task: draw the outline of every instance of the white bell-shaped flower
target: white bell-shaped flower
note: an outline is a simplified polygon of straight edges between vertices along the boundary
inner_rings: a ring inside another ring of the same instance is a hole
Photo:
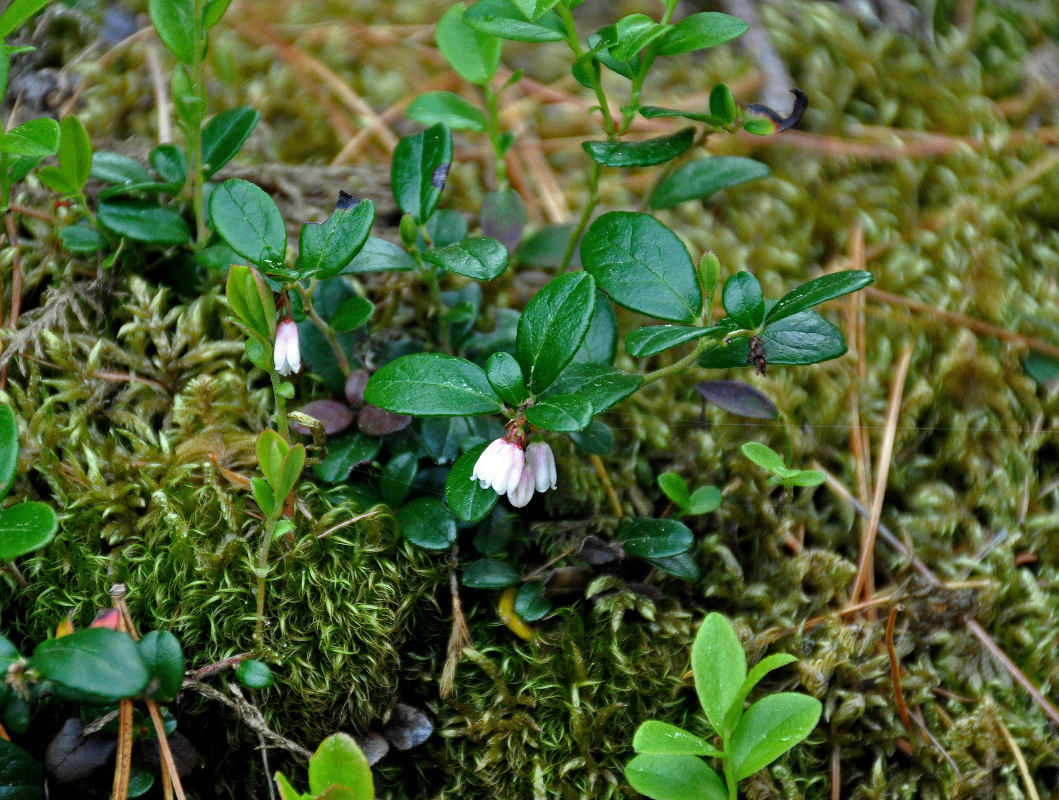
[[[505,437],[492,441],[479,457],[472,471],[471,479],[479,481],[481,488],[491,488],[499,495],[507,494],[518,487],[525,465],[525,452],[519,443],[509,441]]]
[[[297,326],[291,319],[284,319],[277,325],[274,355],[274,366],[277,373],[284,376],[290,375],[300,371],[301,365],[299,337]]]
[[[527,468],[531,468],[535,479],[535,490],[542,493],[557,487],[557,473],[554,455],[549,445],[543,441],[533,441],[527,446],[525,455]]]

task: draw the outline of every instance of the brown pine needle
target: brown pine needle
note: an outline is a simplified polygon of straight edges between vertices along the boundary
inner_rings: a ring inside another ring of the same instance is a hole
[[[998,717],[997,722],[1003,735],[1014,758],[1026,790],[1027,796],[1030,800],[1041,800],[1038,793],[1023,753],[1017,742],[1009,729],[1002,720]]]
[[[896,604],[891,609],[888,616],[885,631],[885,645],[889,659],[891,677],[895,700],[899,716],[903,726],[909,734],[913,734],[907,706],[904,699],[900,679],[901,666],[893,642],[893,632],[897,613],[904,609],[900,604]]]

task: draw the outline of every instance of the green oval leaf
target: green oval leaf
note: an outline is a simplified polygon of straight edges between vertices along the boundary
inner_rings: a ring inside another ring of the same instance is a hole
[[[445,485],[445,498],[452,511],[462,520],[469,522],[477,522],[485,518],[494,507],[499,497],[490,487],[481,488],[478,482],[471,477],[475,463],[491,442],[483,442],[464,453],[455,461],[446,478]]]
[[[92,161],[92,148],[90,139],[82,122],[75,115],[66,115],[60,123],[60,136],[57,154],[61,170],[73,182],[76,191],[80,191],[84,186],[90,174]]]
[[[517,615],[525,621],[530,622],[540,620],[552,610],[552,602],[542,594],[543,588],[543,581],[538,580],[525,583],[520,587],[515,597],[514,608]]]
[[[55,514],[51,507],[37,501],[28,501],[7,508],[0,512],[0,563],[9,562],[18,557],[43,547],[51,541],[58,529],[58,522]]]
[[[160,38],[180,62],[191,65],[195,57],[195,12],[193,0],[149,0],[148,9],[152,23]]]
[[[423,497],[415,499],[397,510],[396,517],[401,533],[404,538],[421,547],[432,550],[446,550],[456,541],[457,533],[456,523],[448,509],[438,500]]]
[[[397,454],[384,466],[380,474],[379,483],[379,492],[383,500],[392,507],[400,505],[407,496],[418,472],[418,455],[414,452],[406,451]]]
[[[717,327],[693,327],[673,325],[656,325],[639,328],[628,334],[625,341],[625,349],[628,354],[635,357],[646,357],[700,338],[704,336],[727,332]]]
[[[60,638],[47,640],[38,645],[27,664],[44,678],[62,686],[67,697],[84,702],[104,703],[135,696],[145,688],[149,677],[139,655],[136,645],[128,634],[104,628],[89,628]]]
[[[158,701],[171,700],[181,691],[184,675],[184,658],[181,646],[176,636],[167,631],[151,631],[144,635],[137,644],[140,657],[154,685],[148,698]]]
[[[340,333],[354,330],[365,324],[371,317],[374,311],[374,305],[364,297],[354,296],[342,300],[331,317],[329,324],[334,331]]]
[[[204,177],[208,179],[235,156],[260,119],[260,112],[251,107],[236,107],[222,112],[213,117],[202,129],[202,160]]]
[[[92,157],[90,176],[102,181],[120,186],[141,184],[153,182],[150,173],[138,162],[128,157],[116,153],[106,152],[95,152]]]
[[[447,127],[439,123],[428,128],[424,131],[402,138],[395,149],[391,165],[391,178],[393,194],[401,211],[412,216],[418,225],[425,223],[433,213],[440,198],[452,159],[452,148],[451,135]]]
[[[354,466],[374,460],[381,448],[381,439],[358,432],[329,440],[327,456],[321,463],[313,465],[313,471],[320,479],[328,483],[340,483],[347,479]]]
[[[721,753],[714,747],[703,739],[679,727],[656,720],[650,720],[641,724],[633,736],[633,748],[637,753],[662,755],[666,754],[720,757]]]
[[[585,270],[595,278],[601,288],[618,304],[647,315],[674,322],[690,323],[699,317],[702,307],[702,298],[693,262],[685,246],[674,232],[648,214],[618,211],[605,214],[595,220],[588,229],[581,244],[581,255]]]
[[[785,653],[779,653],[768,656],[760,661],[751,669],[743,683],[737,696],[726,715],[725,722],[725,727],[730,729],[734,727],[742,715],[744,702],[754,688],[769,672],[798,660],[795,656]]]
[[[624,518],[617,528],[616,537],[622,541],[625,552],[631,555],[643,558],[663,558],[680,554],[688,551],[694,543],[694,536],[687,526],[676,520],[647,518]]]
[[[678,474],[673,472],[664,472],[657,477],[657,483],[665,495],[675,504],[681,508],[686,510],[690,505],[690,500],[691,496],[690,491],[684,478]]]
[[[467,25],[465,19],[465,9],[462,3],[456,3],[439,19],[435,33],[436,41],[439,49],[452,68],[462,77],[470,83],[485,86],[490,82],[496,71],[499,64],[502,43],[498,38]]]
[[[360,202],[340,200],[339,205],[324,223],[308,223],[302,226],[299,237],[299,253],[297,268],[300,279],[315,277],[325,279],[341,274],[366,244],[375,216],[375,206],[369,199]]]
[[[665,35],[658,48],[658,55],[669,56],[712,47],[732,40],[744,34],[750,26],[742,19],[719,12],[701,12],[690,15],[679,22]]]
[[[580,449],[591,454],[602,455],[609,453],[613,448],[615,441],[614,435],[610,428],[605,423],[598,419],[594,419],[584,430],[569,434],[571,441]]]
[[[149,160],[152,166],[166,182],[175,188],[179,188],[185,183],[187,166],[185,153],[178,147],[171,144],[165,144],[153,147],[149,154]]]
[[[752,705],[742,717],[732,735],[731,744],[731,757],[737,780],[742,780],[761,769],[807,737],[817,725],[823,709],[819,700],[808,695],[793,693],[779,693],[767,696]]]
[[[45,780],[42,767],[31,755],[10,741],[0,738],[0,799],[5,800],[43,800]]]
[[[595,294],[595,303],[589,326],[581,345],[572,359],[572,363],[592,362],[609,365],[613,362],[616,353],[618,333],[617,320],[613,305],[608,297],[597,287]]]
[[[691,145],[694,139],[694,128],[688,127],[675,134],[642,141],[630,142],[604,141],[590,141],[582,142],[582,147],[596,163],[611,167],[636,167],[657,165],[669,161],[685,152]]]
[[[511,406],[517,406],[529,396],[525,386],[521,370],[516,359],[507,352],[501,351],[490,356],[486,364],[486,374],[491,385],[504,402]]]
[[[358,274],[393,271],[412,271],[416,269],[416,263],[409,253],[400,246],[379,237],[369,236],[366,242],[360,251],[347,266],[342,270],[341,274]]]
[[[415,98],[405,111],[406,116],[425,125],[444,124],[451,130],[469,130],[481,132],[486,130],[486,118],[481,110],[460,96],[448,91],[437,91],[422,94]],[[440,36],[441,23],[439,23],[438,35]]]
[[[771,307],[765,316],[765,324],[779,321],[824,302],[859,290],[872,283],[874,279],[870,272],[859,270],[847,270],[828,274],[802,284],[784,296]]]
[[[96,229],[83,224],[77,224],[64,228],[58,233],[64,248],[70,252],[82,254],[97,252],[107,246],[108,241],[104,235]]]
[[[845,354],[847,347],[844,336],[840,330],[813,310],[808,310],[768,325],[761,335],[767,365],[809,365],[836,358]],[[737,368],[750,366],[748,361],[749,341],[740,337],[727,346],[713,348],[698,360],[699,365],[708,368]]]
[[[721,778],[698,757],[689,755],[639,754],[626,765],[625,774],[631,786],[638,792],[654,800],[729,800],[729,795]]]
[[[0,135],[0,152],[33,158],[32,165],[38,164],[40,158],[56,153],[60,139],[60,125],[54,119],[43,117],[31,120],[14,128],[8,132]],[[24,169],[18,179],[25,175],[28,169]]]
[[[711,724],[718,733],[724,733],[725,715],[738,697],[739,690],[747,676],[746,656],[741,643],[731,625],[721,614],[714,612],[708,615],[700,627],[692,646],[692,666],[696,690],[703,708]]]
[[[251,689],[262,689],[270,687],[274,682],[273,672],[267,664],[257,659],[246,659],[239,663],[236,669],[236,676],[243,685]]]
[[[51,0],[13,0],[0,15],[0,39],[5,38],[16,29],[45,6]]]
[[[642,384],[642,377],[604,364],[589,362],[569,364],[543,394],[542,398],[551,400],[556,395],[575,395],[590,402],[594,414],[599,414],[615,405],[636,391]]]
[[[371,377],[365,389],[365,398],[367,402],[393,412],[418,416],[465,416],[499,412],[501,408],[500,399],[489,383],[483,368],[464,359],[437,353],[420,353],[400,357],[386,364]]]
[[[100,224],[113,232],[130,239],[156,245],[177,245],[189,243],[191,239],[190,229],[179,213],[171,209],[146,200],[131,199],[101,200],[98,207],[98,219]]]
[[[690,515],[699,515],[710,513],[718,508],[722,501],[722,495],[719,489],[713,486],[703,486],[696,489],[691,495],[687,512]]]
[[[478,31],[504,39],[529,42],[561,41],[565,39],[565,29],[558,15],[550,11],[531,21],[509,0],[480,0],[467,9],[464,18],[466,24]]]
[[[726,126],[734,123],[736,111],[736,104],[730,88],[725,83],[718,83],[711,91],[709,102],[710,114],[723,121]]]
[[[701,575],[697,562],[690,551],[673,556],[662,558],[650,558],[645,560],[665,573],[689,582],[696,582]]]
[[[351,737],[341,732],[330,736],[321,743],[309,762],[308,773],[310,792],[313,796],[335,800],[369,800],[375,796],[371,770],[366,757]],[[341,787],[349,792],[334,796],[334,792],[327,792],[332,787]]]
[[[452,272],[482,281],[492,280],[502,274],[508,264],[509,256],[507,248],[498,240],[485,236],[467,238],[447,246],[426,251],[423,255],[425,261]]]
[[[528,421],[537,427],[545,430],[570,433],[584,429],[592,421],[593,407],[588,400],[581,396],[573,394],[559,394],[539,401],[527,409],[525,413]]]
[[[0,404],[0,501],[6,496],[13,482],[18,465],[19,443],[19,435],[17,421],[14,411],[9,404]]]
[[[249,182],[239,179],[229,179],[215,189],[210,196],[209,205],[210,215],[217,233],[233,250],[253,264],[263,268],[283,268],[287,244],[287,236],[282,217],[274,201],[263,189]]]
[[[516,338],[516,358],[521,366],[527,387],[531,393],[537,393],[548,387],[572,359],[586,335],[594,309],[595,297],[595,285],[592,276],[584,271],[562,275],[550,281],[528,302],[518,322]]]
[[[665,209],[689,200],[703,199],[723,189],[771,175],[771,171],[767,165],[749,158],[734,156],[716,156],[690,162],[682,166],[659,184],[650,201],[652,209]]]
[[[505,562],[494,559],[478,559],[470,564],[463,573],[461,577],[461,583],[465,586],[472,588],[502,588],[513,585],[518,582],[519,578],[517,573],[510,565]]]
[[[761,325],[765,314],[765,306],[761,285],[753,274],[743,271],[731,276],[725,283],[722,294],[722,303],[728,314],[739,327],[752,330]]]

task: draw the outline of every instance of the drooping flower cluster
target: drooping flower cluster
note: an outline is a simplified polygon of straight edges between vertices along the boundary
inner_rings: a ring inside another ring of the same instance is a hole
[[[509,501],[513,507],[520,508],[528,504],[535,491],[542,493],[550,489],[556,489],[557,475],[554,456],[548,444],[543,441],[533,441],[526,447],[525,437],[517,427],[511,433],[490,443],[477,460],[470,479],[479,481],[481,488],[491,488],[500,495],[507,495]]]

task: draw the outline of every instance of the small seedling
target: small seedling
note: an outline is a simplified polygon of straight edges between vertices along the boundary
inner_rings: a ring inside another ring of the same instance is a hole
[[[722,499],[720,490],[713,486],[701,486],[691,492],[684,478],[674,472],[667,472],[658,476],[657,481],[664,494],[676,505],[680,508],[679,517],[690,515],[700,515],[710,513],[718,508]]]
[[[825,481],[824,474],[816,470],[805,470],[789,468],[781,456],[769,447],[756,442],[747,442],[742,445],[741,449],[745,456],[762,468],[772,473],[768,480],[770,484],[783,486],[788,489],[795,486],[811,487],[819,485]]]
[[[325,739],[310,760],[308,768],[309,793],[301,793],[293,788],[282,772],[276,772],[275,779],[282,800],[314,800],[321,797],[330,800],[372,800],[374,793],[372,774],[366,758],[353,739],[347,735],[339,733]]]
[[[781,653],[764,658],[748,674],[745,652],[730,623],[719,613],[710,613],[701,626],[692,647],[692,668],[697,695],[716,738],[707,739],[665,722],[650,720],[642,724],[634,734],[633,747],[638,754],[626,765],[626,775],[633,789],[654,800],[737,800],[737,783],[763,768],[808,736],[819,720],[823,705],[814,697],[797,693],[784,692],[766,696],[744,710],[745,699],[768,672],[798,660],[793,655]],[[720,759],[723,778],[701,758]]]

